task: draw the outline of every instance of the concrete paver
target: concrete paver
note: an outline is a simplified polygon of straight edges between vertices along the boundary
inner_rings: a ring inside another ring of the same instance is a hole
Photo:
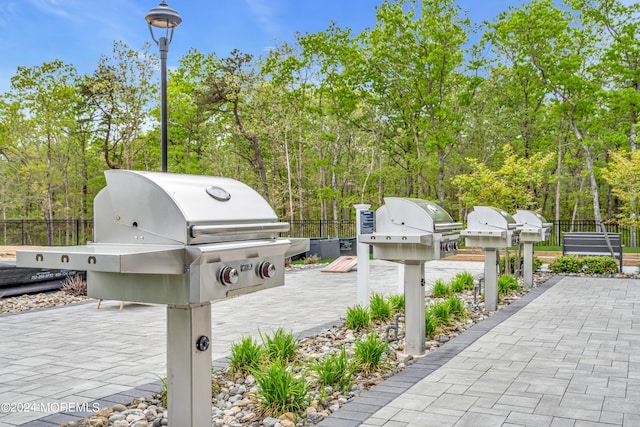
[[[350,403],[320,423],[320,427],[373,426],[395,427],[406,426],[640,426],[640,331],[633,328],[640,323],[640,280],[556,276],[551,280]],[[117,301],[96,310],[93,303],[59,309],[0,316],[0,402],[66,402],[126,402],[154,387],[150,383],[165,372],[165,307],[127,304],[121,313]],[[338,320],[356,299],[356,273],[332,274],[312,270],[287,273],[286,286],[215,303],[212,310],[213,359],[227,357],[230,344],[241,337],[283,327],[298,333]],[[370,273],[372,291],[390,294],[398,292],[396,265],[375,260]],[[66,413],[40,418],[48,412],[34,413],[0,414],[0,426],[51,426],[66,420]],[[459,271],[482,272],[483,263],[435,261],[427,263],[427,282],[452,276]]]
[[[58,411],[61,405],[75,403],[95,404],[122,398],[118,394],[158,380],[166,371],[166,307],[157,305],[125,304],[124,311],[119,311],[119,302],[105,300],[98,311],[95,303],[79,304],[60,308],[0,316],[0,403],[36,403],[35,410],[0,414],[0,426],[22,425]],[[348,306],[356,305],[357,282],[356,273],[324,273],[314,269],[287,271],[285,286],[215,302],[212,307],[212,356],[214,360],[229,356],[230,344],[245,336],[259,337],[260,330],[264,333],[282,327],[296,334],[332,322],[338,322]],[[369,278],[371,291],[385,294],[398,293],[398,264],[384,261],[372,261]],[[427,262],[425,276],[427,285],[439,278],[447,279],[461,271],[481,274],[483,263],[443,261]]]
[[[640,280],[573,277],[558,278],[558,283],[546,290],[539,288],[531,292],[539,295],[465,348],[440,367],[414,384],[409,384],[405,392],[389,402],[362,423],[366,426],[586,426],[629,426],[640,425],[640,407],[638,403],[640,384],[640,367],[637,363],[640,345],[633,327],[640,323]],[[357,425],[338,421],[346,407],[321,423],[322,427]],[[457,340],[456,338],[406,370],[428,363],[430,358]]]

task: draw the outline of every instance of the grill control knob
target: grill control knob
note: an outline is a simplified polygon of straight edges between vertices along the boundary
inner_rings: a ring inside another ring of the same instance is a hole
[[[225,286],[230,286],[238,282],[239,277],[239,273],[235,268],[226,266],[222,268],[220,272],[219,278],[221,283]]]
[[[266,279],[274,277],[276,274],[276,269],[275,265],[270,262],[266,261],[259,264],[258,269],[258,274],[262,279]]]

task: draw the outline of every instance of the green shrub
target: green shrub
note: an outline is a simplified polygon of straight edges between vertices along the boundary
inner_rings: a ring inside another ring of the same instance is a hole
[[[425,311],[425,333],[427,338],[432,339],[435,334],[437,333],[438,329],[438,321],[433,312],[429,307]]]
[[[272,336],[260,334],[263,344],[265,353],[269,360],[276,360],[278,359],[286,362],[294,360],[296,356],[296,351],[299,346],[299,344],[294,336],[292,332],[287,333],[282,328],[278,328],[273,334]]]
[[[465,302],[464,302],[455,296],[450,296],[446,301],[449,307],[450,314],[456,318],[466,318],[467,314],[467,308]]]
[[[447,283],[443,280],[439,279],[434,282],[432,290],[432,296],[437,298],[440,297],[445,297],[450,295],[451,293],[451,289]]]
[[[345,390],[351,383],[351,373],[349,361],[345,348],[343,346],[339,353],[329,355],[323,359],[314,361],[311,366],[311,370],[316,373],[320,386],[324,388],[325,386],[338,387]]]
[[[474,288],[474,280],[473,275],[469,272],[464,271],[466,272],[457,273],[454,277],[454,281],[461,282],[464,284],[464,289],[467,290],[473,290]]]
[[[549,268],[552,273],[577,273],[582,271],[583,260],[579,256],[575,255],[565,255],[556,258],[549,264]]]
[[[618,262],[615,258],[607,256],[586,256],[582,258],[583,264],[583,269],[584,273],[589,274],[616,274],[618,271]]]
[[[510,294],[511,292],[519,290],[520,286],[518,282],[513,275],[503,275],[498,278],[498,284],[497,282],[498,290],[498,295],[501,296]]]
[[[380,321],[388,320],[391,316],[391,307],[388,302],[383,295],[376,293],[372,293],[370,297],[369,306],[370,311],[372,320],[382,320]]]
[[[396,295],[391,295],[387,297],[387,302],[391,308],[392,314],[403,313],[405,308],[405,299],[403,294],[394,294]]]
[[[361,306],[357,305],[352,307],[347,307],[346,318],[344,323],[347,328],[354,330],[359,330],[364,329],[369,327],[370,321],[370,315],[368,310]]]
[[[455,277],[449,282],[449,287],[452,293],[459,293],[464,291],[465,289],[465,282],[462,280]]]
[[[277,359],[263,369],[254,374],[259,390],[258,395],[260,411],[266,416],[277,417],[287,412],[300,413],[308,406],[308,386],[304,378],[296,377],[286,366],[284,361]]]
[[[254,371],[259,365],[264,353],[264,348],[251,337],[243,337],[240,342],[232,343],[231,348],[231,356],[229,359],[229,364],[233,373],[241,373],[245,375]]]
[[[378,338],[375,332],[371,332],[357,342],[354,347],[354,358],[357,365],[361,370],[368,373],[376,370],[380,367],[384,353],[387,349],[387,343]]]
[[[450,321],[451,313],[449,304],[445,300],[440,302],[436,303],[431,306],[431,311],[435,317],[438,325],[449,325]]]

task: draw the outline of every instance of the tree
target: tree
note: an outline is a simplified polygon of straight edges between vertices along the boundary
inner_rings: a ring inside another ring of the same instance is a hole
[[[140,136],[148,114],[150,99],[156,93],[151,79],[155,72],[155,63],[152,56],[148,54],[148,43],[140,53],[130,48],[122,42],[114,42],[112,56],[101,55],[97,70],[90,76],[85,76],[81,87],[89,105],[95,108],[98,113],[95,117],[96,133],[102,142],[103,157],[106,166],[111,169],[132,169],[143,148]],[[160,163],[152,162],[150,167]],[[150,159],[142,159],[148,163]]]
[[[640,204],[638,196],[640,193],[640,149],[631,153],[627,152],[610,152],[611,161],[603,171],[603,176],[611,186],[614,194],[622,201],[621,213],[617,216],[620,223],[636,227],[640,227]]]

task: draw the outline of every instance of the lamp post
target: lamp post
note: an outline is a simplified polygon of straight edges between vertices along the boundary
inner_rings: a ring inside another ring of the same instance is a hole
[[[162,172],[167,172],[167,107],[166,64],[168,49],[173,37],[174,29],[183,21],[177,11],[168,7],[167,1],[162,0],[158,6],[150,10],[145,17],[153,41],[159,46],[161,62],[161,154]],[[157,39],[154,35],[153,27],[166,30],[164,35]]]

